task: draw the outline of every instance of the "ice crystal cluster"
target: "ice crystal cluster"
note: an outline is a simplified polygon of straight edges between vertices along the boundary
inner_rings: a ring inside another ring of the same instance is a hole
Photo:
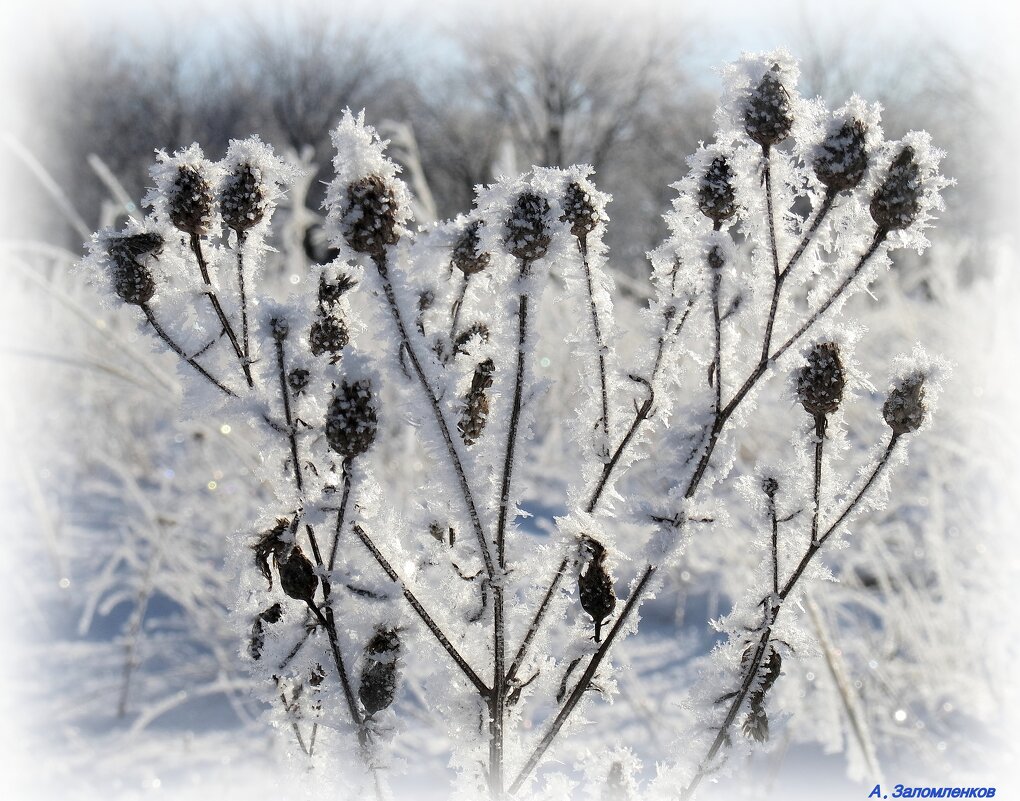
[[[825,577],[824,548],[848,540],[855,518],[888,496],[888,476],[910,439],[932,416],[942,364],[919,350],[897,363],[888,396],[876,406],[852,351],[861,331],[839,318],[844,303],[888,266],[894,248],[927,246],[924,233],[941,206],[940,154],[922,132],[889,142],[880,128],[879,109],[854,96],[835,112],[797,92],[797,63],[779,51],[746,57],[728,69],[715,139],[694,153],[666,218],[670,235],[651,255],[653,296],[643,316],[636,359],[621,359],[605,233],[609,197],[596,188],[590,167],[542,167],[478,188],[473,209],[452,221],[416,227],[410,192],[364,116],[345,111],[333,135],[335,171],[324,204],[335,260],[299,276],[287,298],[263,294],[260,284],[275,215],[297,173],[256,137],[231,143],[222,161],[209,161],[198,145],[157,157],[146,218],[93,236],[85,265],[112,301],[136,308],[141,331],[179,358],[188,415],[232,420],[259,444],[257,480],[273,490],[262,517],[232,536],[244,653],[280,728],[308,758],[336,761],[349,783],[385,798],[391,740],[398,736],[402,669],[413,659],[434,666],[417,695],[452,744],[458,787],[472,798],[484,787],[494,798],[544,792],[535,780],[555,744],[575,729],[593,696],[614,694],[613,646],[639,626],[639,609],[693,536],[727,526],[727,512],[713,501],[713,489],[727,480],[760,391],[784,392],[799,422],[782,469],[766,464],[738,481],[760,529],[757,579],[718,626],[725,636],[700,684],[690,689],[691,731],[675,733],[684,747],[639,791],[689,797],[732,749],[767,741],[784,719],[773,699],[800,647],[809,649],[795,604],[807,583]],[[574,321],[568,341],[580,380],[568,426],[582,453],[548,540],[539,546],[521,530],[525,470],[545,386],[536,369],[537,315],[546,294]],[[398,504],[373,449],[410,425],[425,452],[426,477],[414,504]],[[865,404],[887,432],[857,476],[832,457],[846,449],[846,407]],[[626,798],[639,792],[636,758],[619,748],[582,767],[588,780]],[[638,460],[651,465],[660,481],[644,486],[621,480]],[[567,788],[568,778],[546,775],[544,788]]]

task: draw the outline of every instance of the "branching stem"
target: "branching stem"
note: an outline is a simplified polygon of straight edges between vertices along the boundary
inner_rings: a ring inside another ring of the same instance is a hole
[[[193,358],[188,356],[184,351],[166,331],[158,321],[151,308],[148,304],[141,304],[140,307],[145,315],[148,322],[157,334],[171,350],[223,393],[231,397],[236,397],[236,393],[224,385],[213,376]]]

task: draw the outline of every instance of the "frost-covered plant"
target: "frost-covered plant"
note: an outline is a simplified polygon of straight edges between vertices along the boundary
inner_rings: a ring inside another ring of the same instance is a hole
[[[608,197],[593,186],[590,167],[542,168],[480,188],[470,215],[413,231],[410,193],[365,118],[345,112],[334,134],[334,175],[326,197],[327,225],[337,259],[299,279],[285,299],[262,293],[259,279],[276,204],[295,173],[256,138],[232,143],[224,160],[211,164],[197,145],[157,159],[149,216],[123,230],[96,233],[86,263],[112,296],[139,309],[142,327],[181,359],[189,413],[225,417],[251,428],[274,500],[233,545],[249,664],[306,754],[330,731],[330,750],[366,770],[351,770],[351,782],[370,776],[382,796],[402,663],[416,659],[435,663],[423,698],[454,745],[453,762],[468,793],[485,784],[494,798],[520,794],[591,691],[613,692],[612,646],[638,625],[638,609],[699,528],[726,523],[711,493],[732,471],[739,427],[747,426],[759,386],[777,372],[792,374],[789,395],[807,413],[786,468],[764,465],[742,485],[763,526],[759,577],[720,627],[728,638],[714,653],[719,670],[693,691],[699,722],[677,767],[662,771],[656,787],[690,797],[738,733],[749,743],[769,737],[770,692],[801,639],[795,605],[808,580],[826,576],[819,552],[846,537],[854,518],[886,497],[889,468],[903,457],[903,441],[930,421],[943,365],[917,351],[903,361],[880,411],[891,433],[844,494],[832,491],[833,452],[847,449],[842,408],[867,380],[852,359],[857,328],[837,322],[839,309],[904,247],[920,248],[946,182],[938,173],[939,154],[921,132],[887,143],[879,127],[879,110],[855,97],[835,113],[796,95],[797,66],[785,51],[747,57],[730,68],[715,141],[694,154],[667,219],[671,235],[652,255],[654,295],[644,317],[645,346],[631,365],[620,361],[604,238]],[[581,379],[570,427],[583,452],[550,543],[538,549],[520,533],[523,466],[537,426],[536,309],[555,272],[577,326],[571,343]],[[379,464],[366,457],[388,433],[386,422],[406,418],[420,437],[428,462],[418,505],[399,513]],[[670,481],[667,493],[617,483],[637,459],[651,460]],[[605,761],[600,780],[632,793],[637,760],[623,751]],[[521,724],[525,709],[552,709],[537,738]],[[637,573],[622,604],[613,575],[625,570]],[[384,386],[401,407],[382,404]]]

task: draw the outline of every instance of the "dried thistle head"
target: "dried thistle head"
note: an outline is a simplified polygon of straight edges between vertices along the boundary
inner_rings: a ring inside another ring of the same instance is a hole
[[[328,280],[324,271],[320,276],[318,288],[318,301],[321,307],[330,307],[339,302],[343,295],[355,287],[357,282],[352,276],[346,273],[341,273],[335,281]]]
[[[471,386],[464,400],[464,407],[458,422],[458,429],[465,444],[470,446],[480,437],[485,427],[489,414],[490,408],[488,392],[493,383],[494,363],[492,359],[487,359],[477,365],[473,374]]]
[[[925,374],[916,371],[897,382],[889,394],[883,406],[883,418],[896,436],[914,432],[923,424],[927,410],[925,399]]]
[[[904,146],[891,164],[884,180],[873,196],[870,205],[870,212],[879,229],[885,232],[907,228],[918,216],[922,191],[921,172],[912,147]]]
[[[194,235],[204,235],[208,230],[212,217],[214,202],[213,190],[209,182],[196,166],[182,163],[178,168],[173,181],[166,190],[166,206],[168,215],[173,225],[183,232]]]
[[[267,210],[267,188],[261,177],[249,163],[241,163],[223,181],[219,199],[221,216],[225,224],[240,237],[249,229],[261,222]]]
[[[364,379],[352,382],[343,381],[329,405],[326,416],[325,434],[330,447],[342,457],[345,462],[352,461],[369,450],[376,438],[378,426],[378,417],[370,380]]]
[[[253,623],[250,638],[248,652],[253,660],[258,661],[261,657],[265,641],[265,625],[278,623],[282,616],[282,606],[278,603],[274,603],[258,615]]]
[[[519,195],[509,216],[506,221],[506,231],[505,242],[508,253],[525,262],[532,262],[545,256],[551,242],[551,234],[549,228],[549,220],[550,206],[547,200],[536,193],[528,190]]]
[[[299,396],[303,394],[307,388],[310,378],[310,372],[307,368],[299,367],[292,368],[287,376],[288,385],[295,396]]]
[[[255,553],[255,561],[256,565],[267,581],[271,590],[273,582],[269,559],[282,551],[288,546],[282,539],[292,523],[288,518],[278,518],[274,527],[262,533],[252,547]]]
[[[815,417],[828,415],[838,410],[844,394],[846,379],[838,345],[833,342],[815,343],[807,355],[807,364],[799,370],[796,376],[796,389],[798,398],[808,413]]]
[[[483,271],[489,264],[491,257],[489,253],[480,250],[480,229],[483,223],[479,220],[475,220],[469,224],[454,246],[451,256],[452,264],[463,273],[466,277]]]
[[[855,189],[863,179],[869,164],[869,157],[866,147],[866,126],[860,120],[852,119],[844,122],[838,130],[830,132],[819,146],[813,164],[815,174],[831,193]]]
[[[774,499],[779,489],[779,484],[777,479],[770,475],[763,478],[761,484],[761,488],[764,494],[770,499]]]
[[[397,222],[397,199],[394,191],[380,176],[370,175],[351,183],[347,189],[347,202],[340,224],[341,233],[350,247],[357,252],[377,256],[382,254],[385,247],[396,243],[399,238]]]
[[[591,556],[580,572],[578,578],[578,589],[580,602],[584,611],[591,616],[595,626],[594,638],[597,643],[601,638],[601,628],[607,617],[612,614],[616,606],[617,598],[613,580],[605,565],[606,550],[596,539],[585,535],[581,545],[588,550]]]
[[[789,94],[780,79],[781,72],[779,65],[775,64],[762,78],[758,85],[748,95],[744,109],[744,128],[749,137],[765,149],[786,139],[791,131],[793,118]]]
[[[164,241],[159,234],[146,232],[137,234],[112,237],[107,243],[107,255],[112,265],[112,275],[115,293],[126,303],[141,306],[149,301],[154,296],[156,288],[155,281],[150,270],[138,261],[139,257],[151,254],[156,256],[161,252]]]
[[[581,241],[597,227],[601,219],[599,211],[594,204],[591,196],[578,182],[574,181],[568,185],[564,195],[563,202],[564,213],[560,220],[569,223],[572,235]]]
[[[327,353],[337,356],[349,342],[349,332],[343,320],[336,314],[320,312],[310,327],[309,336],[309,346],[313,356],[320,356]]]
[[[715,223],[719,223],[735,214],[737,210],[735,189],[733,183],[735,175],[726,156],[720,155],[715,157],[701,178],[698,187],[698,205],[701,212]]]
[[[314,596],[319,580],[314,567],[298,546],[294,545],[290,549],[274,554],[274,560],[279,574],[281,587],[286,595],[296,600],[314,603]]]
[[[367,715],[370,717],[391,705],[395,697],[397,681],[397,662],[401,647],[399,635],[395,629],[383,626],[379,626],[366,647],[361,673],[358,693]]]
[[[454,352],[460,354],[466,354],[468,346],[472,339],[477,339],[481,342],[488,342],[490,334],[488,326],[481,322],[474,322],[456,336],[454,343]]]
[[[270,330],[274,339],[281,342],[289,336],[290,327],[289,322],[285,317],[275,316],[270,319]]]

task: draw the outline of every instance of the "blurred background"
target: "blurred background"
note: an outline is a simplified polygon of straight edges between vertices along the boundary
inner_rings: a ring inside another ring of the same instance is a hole
[[[476,185],[538,165],[593,164],[598,185],[613,195],[608,233],[621,327],[631,326],[649,293],[647,252],[661,241],[674,182],[687,173],[686,156],[712,135],[719,67],[744,51],[786,46],[802,63],[801,92],[838,106],[853,92],[883,104],[887,138],[923,127],[948,154],[943,171],[957,180],[926,254],[897,253],[893,270],[850,308],[869,328],[857,357],[882,391],[888,357],[921,341],[957,364],[936,429],[916,444],[890,507],[862,522],[852,548],[830,556],[839,583],[812,590],[806,613],[819,650],[784,671],[781,702],[791,713],[771,749],[747,767],[753,782],[728,782],[716,797],[809,797],[824,782],[827,797],[864,798],[878,780],[1005,787],[1011,712],[1016,709],[1015,616],[1007,586],[1017,578],[1016,505],[1008,489],[1015,473],[1017,178],[1013,20],[985,3],[721,4],[478,3],[274,4],[243,3],[41,4],[6,12],[0,232],[0,338],[4,568],[3,751],[24,783],[21,798],[123,798],[218,793],[227,798],[268,798],[288,771],[283,734],[268,730],[248,689],[236,632],[226,613],[234,591],[224,566],[224,533],[242,529],[264,499],[249,476],[258,454],[221,421],[179,422],[173,360],[152,354],[123,310],[103,308],[74,266],[91,231],[138,213],[154,151],[199,143],[215,159],[231,139],[255,133],[310,171],[284,204],[269,280],[284,285],[309,264],[330,259],[318,213],[330,167],[329,133],[344,106],[361,110],[382,133],[415,193],[419,224],[467,211]],[[757,562],[738,536],[696,539],[638,636],[623,646],[619,699],[594,713],[592,733],[557,752],[567,762],[602,743],[631,743],[650,771],[669,755],[684,692],[713,641],[708,621],[726,612]],[[544,399],[551,421],[563,414],[577,380],[559,342],[573,324],[552,307],[539,318],[548,351],[540,364],[558,383]],[[551,422],[540,427],[531,506],[547,519],[558,511],[538,487],[559,487],[573,446]],[[414,767],[424,749],[442,773],[444,743],[430,739],[411,665],[402,703],[412,720],[400,743],[413,780],[436,767]],[[787,409],[765,399],[741,452],[739,471],[788,438]],[[412,441],[397,437],[378,458],[404,466],[396,481],[410,493],[423,466]],[[864,407],[853,421],[865,434],[874,423]],[[637,469],[630,481],[655,481]]]

